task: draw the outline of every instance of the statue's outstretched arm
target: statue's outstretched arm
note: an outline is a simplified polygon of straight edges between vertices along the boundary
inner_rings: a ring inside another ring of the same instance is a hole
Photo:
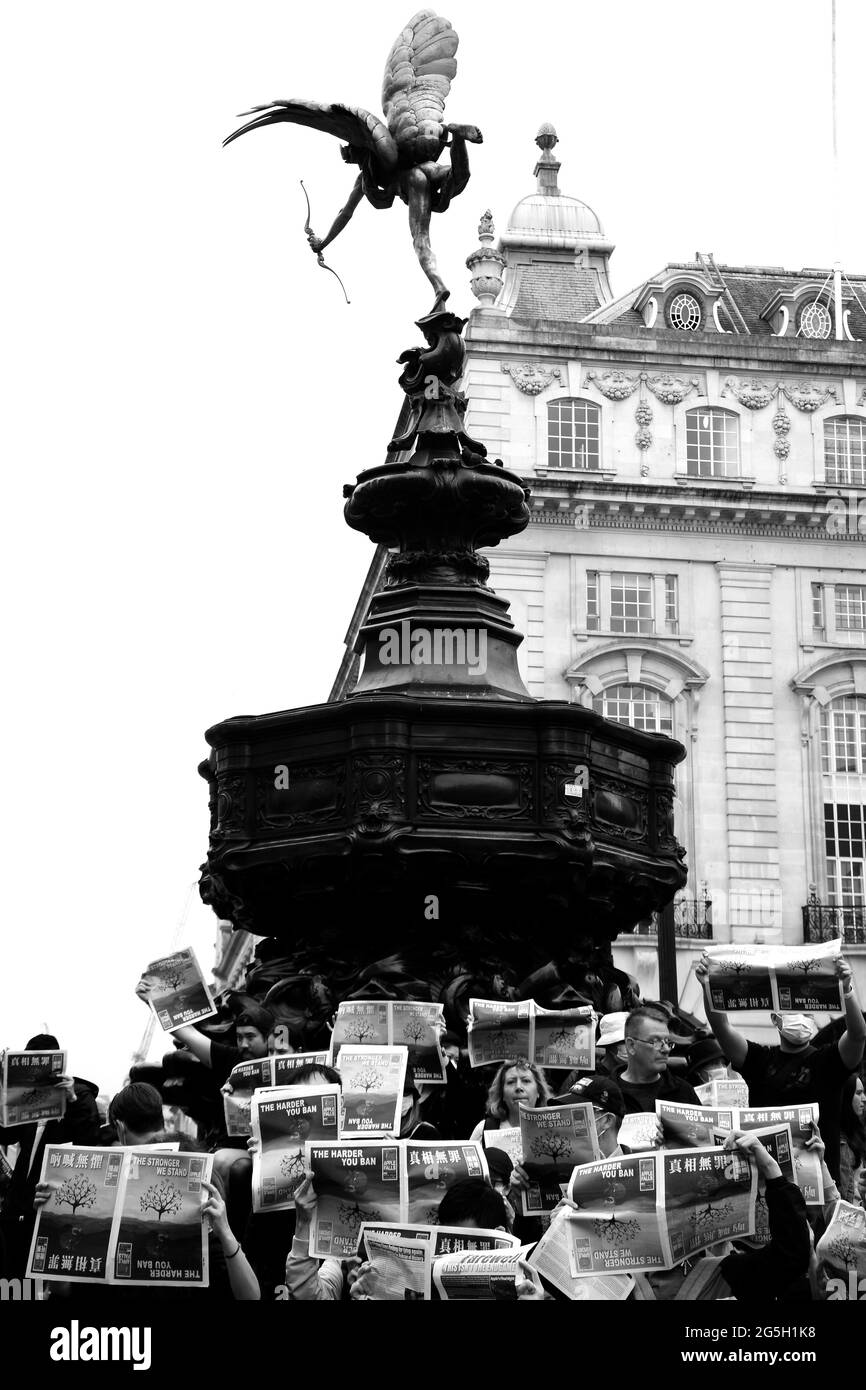
[[[364,195],[362,175],[358,175],[345,205],[337,214],[329,231],[325,237],[320,239],[310,232],[308,238],[312,249],[318,253],[324,250],[339,234],[349,222],[356,208]]]

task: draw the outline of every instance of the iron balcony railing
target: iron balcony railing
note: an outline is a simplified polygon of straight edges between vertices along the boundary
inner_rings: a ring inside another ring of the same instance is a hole
[[[815,943],[841,938],[846,945],[866,945],[866,910],[862,907],[842,907],[825,904],[812,897],[802,908],[804,942]]]
[[[673,905],[674,912],[675,934],[678,939],[689,939],[712,940],[712,900],[705,895],[697,899],[681,897],[675,899]],[[651,917],[638,923],[633,931],[635,935],[655,936],[658,932],[660,913],[654,912]]]

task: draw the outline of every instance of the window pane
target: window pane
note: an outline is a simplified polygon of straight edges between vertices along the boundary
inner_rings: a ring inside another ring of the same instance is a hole
[[[688,475],[704,477],[725,476],[739,476],[739,419],[731,412],[711,408],[690,410],[686,416],[686,466]]]
[[[824,430],[825,478],[827,482],[861,485],[866,484],[866,421],[857,417],[838,417],[825,422]]]
[[[671,701],[652,688],[639,685],[618,685],[609,688],[593,700],[594,708],[606,718],[646,731],[673,734],[673,706]]]
[[[551,402],[548,406],[548,463],[549,467],[580,468],[596,470],[600,469],[600,411],[598,406],[591,402],[578,399],[567,399]]]

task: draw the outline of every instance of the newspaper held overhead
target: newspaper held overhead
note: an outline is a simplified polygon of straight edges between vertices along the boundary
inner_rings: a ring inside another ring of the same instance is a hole
[[[574,1170],[567,1193],[576,1208],[568,1211],[571,1271],[575,1276],[666,1269],[722,1240],[737,1239],[754,1232],[757,1167],[738,1154],[715,1148],[659,1152],[597,1162]]]
[[[468,1045],[470,1064],[475,1067],[526,1058],[545,1068],[593,1072],[595,1056],[595,1014],[590,1006],[561,1010],[547,1010],[532,1001],[494,1001],[471,998],[469,1002]]]
[[[443,1004],[411,1001],[377,1001],[349,1000],[339,1005],[332,1036],[332,1047],[336,1065],[340,1050],[347,1043],[359,1046],[394,1047],[405,1046],[408,1052],[408,1061],[416,1085],[446,1085],[445,1059],[440,1047],[440,1036],[445,1026]]]
[[[826,1011],[836,1013],[844,1011],[841,983],[835,972],[835,963],[841,953],[841,939],[822,943],[792,947],[765,945],[736,945],[707,947],[708,973],[707,986],[712,1007],[715,1011],[734,1013],[739,1011],[796,1012]]]
[[[388,1136],[397,1137],[400,1131],[403,1091],[407,1065],[407,1048],[400,1047],[361,1046],[345,1043],[340,1050],[339,1063],[342,1080],[340,1134],[346,1138],[356,1134],[360,1137]]]
[[[38,1209],[27,1269],[28,1277],[79,1283],[121,1284],[143,1286],[207,1287],[209,1280],[207,1236],[202,1219],[202,1182],[210,1178],[213,1156],[169,1153],[161,1146],[134,1148],[109,1148],[47,1145],[40,1180],[51,1185],[49,1201]]]
[[[522,1212],[528,1216],[553,1211],[561,1201],[574,1167],[597,1160],[601,1157],[593,1108],[591,1104],[585,1102],[546,1108],[519,1107],[520,1129],[523,1153],[522,1164],[530,1180],[530,1187],[522,1189]]]
[[[294,1209],[294,1194],[305,1178],[305,1146],[308,1141],[328,1141],[339,1139],[338,1123],[340,1087],[334,1083],[257,1091],[251,1098],[250,1120],[252,1133],[260,1142],[253,1156],[252,1190],[254,1212]]]
[[[2,1079],[0,1083],[0,1124],[7,1127],[60,1119],[65,1115],[67,1091],[57,1084],[57,1078],[65,1073],[66,1053],[61,1050],[41,1051],[4,1051],[2,1058]]]
[[[192,948],[184,948],[170,955],[150,962],[143,977],[153,985],[148,1001],[164,1032],[170,1032],[181,1026],[193,1024],[216,1014],[213,998]]]

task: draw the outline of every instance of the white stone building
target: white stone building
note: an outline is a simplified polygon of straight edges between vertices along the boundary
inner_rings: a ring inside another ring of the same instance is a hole
[[[608,264],[613,249],[592,209],[559,191],[553,128],[541,127],[536,191],[518,203],[496,248],[490,214],[482,218],[480,247],[468,260],[478,303],[467,328],[467,429],[532,486],[533,521],[521,535],[488,552],[493,588],[511,601],[514,623],[525,635],[521,669],[531,695],[576,701],[639,727],[671,733],[685,744],[688,758],[678,771],[677,836],[688,850],[689,884],[676,908],[679,976],[684,1004],[695,1002],[689,971],[703,940],[796,943],[841,934],[866,998],[866,519],[866,277],[843,277],[835,290],[832,271],[718,266],[710,254],[665,269],[618,299],[610,291]],[[615,946],[616,962],[638,976],[647,994],[655,993],[653,923]]]

